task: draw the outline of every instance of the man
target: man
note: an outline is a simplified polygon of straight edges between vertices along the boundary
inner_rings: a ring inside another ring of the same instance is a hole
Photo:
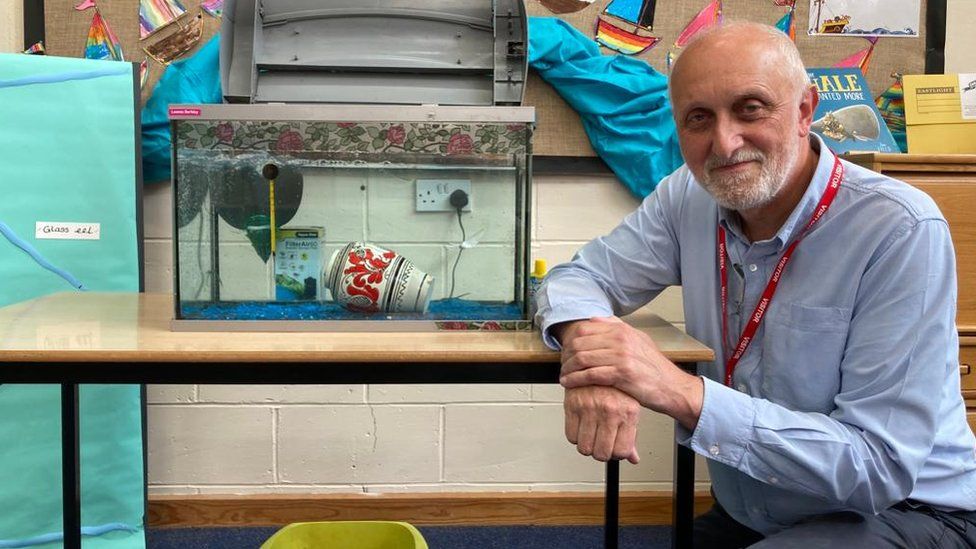
[[[792,41],[774,28],[750,23],[731,23],[706,33],[689,45],[673,67],[670,93],[685,165],[663,180],[654,193],[610,234],[588,243],[570,263],[555,267],[538,294],[540,322],[548,345],[561,347],[567,437],[583,455],[637,461],[636,420],[640,406],[674,417],[679,441],[707,458],[716,505],[694,523],[696,547],[976,547],[976,442],[968,426],[959,389],[954,255],[946,222],[930,198],[907,185],[837,159],[809,129],[818,99]],[[717,361],[700,365],[700,377],[686,374],[662,356],[651,339],[614,317],[634,311],[671,285],[682,285],[687,332],[716,350]]]

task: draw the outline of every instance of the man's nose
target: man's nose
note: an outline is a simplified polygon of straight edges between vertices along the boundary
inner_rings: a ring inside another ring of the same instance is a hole
[[[743,146],[744,142],[742,135],[741,126],[734,120],[724,117],[718,117],[713,130],[712,153],[722,158],[729,158],[739,149]]]

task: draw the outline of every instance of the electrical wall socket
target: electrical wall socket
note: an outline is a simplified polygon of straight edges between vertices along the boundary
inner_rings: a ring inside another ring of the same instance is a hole
[[[416,212],[456,212],[455,208],[450,203],[449,197],[456,190],[462,190],[468,194],[468,204],[461,209],[465,212],[472,212],[472,204],[471,185],[469,180],[451,179],[416,179]]]

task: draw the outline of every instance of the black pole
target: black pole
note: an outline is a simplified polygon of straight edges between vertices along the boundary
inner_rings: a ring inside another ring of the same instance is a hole
[[[674,457],[674,472],[672,510],[672,549],[684,549],[692,546],[693,542],[695,462],[695,452],[689,448],[676,443]],[[697,373],[697,363],[680,363],[677,365],[687,372],[693,374]]]
[[[605,506],[604,545],[605,549],[618,549],[619,501],[619,461],[612,459],[606,463],[606,485]]]
[[[925,25],[926,33],[925,74],[943,74],[945,69],[945,54],[947,7],[947,0],[928,0],[926,6],[926,21]]]
[[[44,9],[44,0],[24,0],[23,4],[24,24],[24,48],[25,50],[34,44],[45,40]]]
[[[64,549],[81,549],[80,492],[80,465],[79,442],[78,403],[78,385],[71,383],[62,383],[61,388],[62,483]]]
[[[144,384],[140,384],[140,408],[141,416],[143,472],[142,486],[143,490],[143,515],[142,519],[143,537],[145,537],[145,533],[148,528],[149,519],[148,508],[148,443],[147,386]]]
[[[690,449],[684,446],[676,444],[674,462],[673,522],[672,549],[681,549],[692,547],[693,539],[694,504],[694,481],[695,453]]]

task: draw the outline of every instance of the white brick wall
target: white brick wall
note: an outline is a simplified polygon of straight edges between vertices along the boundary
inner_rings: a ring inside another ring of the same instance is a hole
[[[507,301],[514,297],[515,192],[512,183],[515,170],[491,171],[477,170],[450,172],[423,169],[370,171],[346,168],[317,168],[304,171],[302,205],[285,226],[317,226],[325,228],[325,246],[321,268],[326,268],[333,253],[349,242],[365,240],[396,251],[435,279],[433,300],[447,297],[451,286],[451,272],[462,237],[457,218],[452,212],[420,213],[415,211],[415,179],[468,179],[471,184],[471,211],[464,214],[463,222],[468,240],[478,240],[476,247],[466,249],[456,271],[455,295],[469,294],[472,299]],[[263,262],[253,249],[244,232],[219,219],[221,298],[227,300],[270,299],[274,292],[271,261]],[[209,282],[201,287],[200,278],[210,270],[210,216],[198,216],[180,230],[180,261],[182,296],[191,301],[209,296]],[[154,218],[146,224],[162,230],[164,223],[154,211]],[[151,259],[154,268],[163,251],[153,249]],[[146,199],[155,207],[159,196]],[[204,203],[201,210],[209,212],[209,203]],[[265,280],[267,284],[255,285],[255,280]]]
[[[580,455],[563,438],[562,391],[558,386],[541,384],[459,385],[287,386],[150,386],[150,492],[155,494],[238,493],[433,492],[602,490],[603,465]],[[552,265],[566,260],[586,241],[609,230],[639,203],[612,177],[541,177],[535,177],[532,256],[545,259]],[[643,417],[639,440],[642,463],[622,468],[623,489],[670,489],[673,427],[669,419],[647,412]],[[147,291],[168,292],[172,289],[170,189],[164,183],[145,189]],[[651,307],[672,322],[682,323],[680,291],[667,291]],[[471,227],[477,225],[476,214],[494,199],[491,195],[475,196]],[[303,208],[292,224],[322,224]],[[402,245],[424,261],[424,242]],[[383,231],[385,220],[366,220],[370,231]],[[363,218],[356,217],[347,230],[362,226]],[[432,248],[449,257],[448,248]],[[507,277],[512,267],[500,265]],[[487,237],[499,241],[511,236]],[[443,220],[434,215],[431,224]]]

